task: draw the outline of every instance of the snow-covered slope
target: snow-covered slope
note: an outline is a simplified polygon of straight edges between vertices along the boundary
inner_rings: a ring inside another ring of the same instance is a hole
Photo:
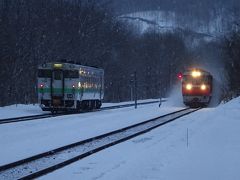
[[[154,130],[148,133],[93,155],[73,164],[45,176],[39,179],[92,179],[105,180],[109,179],[120,180],[124,179],[129,180],[164,179],[173,180],[179,179],[182,180],[190,179],[199,180],[207,179],[214,180],[240,180],[240,158],[239,154],[240,150],[240,97],[226,104],[223,104],[216,108],[207,108],[178,120],[163,127]]]
[[[175,13],[171,12],[155,11],[145,11],[141,12],[137,12],[123,15],[122,14],[119,18],[126,21],[134,24],[142,34],[144,32],[147,30],[152,27],[155,27],[162,31],[169,31],[176,28],[177,27],[176,16],[175,18]]]
[[[182,30],[182,31],[186,30],[190,31],[199,35],[208,37],[220,35],[224,32],[223,22],[223,18],[220,16],[213,18],[209,18],[211,19],[208,23],[197,20],[193,18],[186,17],[180,16],[174,12],[166,11],[145,11],[141,12],[138,12],[122,15],[118,18],[132,24],[136,26],[140,33],[142,33],[149,29],[153,28],[157,29],[162,32],[173,31],[178,30]]]

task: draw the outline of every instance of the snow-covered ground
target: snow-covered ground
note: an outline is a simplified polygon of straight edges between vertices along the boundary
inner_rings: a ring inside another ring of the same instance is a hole
[[[35,104],[36,105],[31,105],[15,104],[17,105],[13,105],[2,107],[0,107],[0,119],[9,118],[24,116],[28,116],[41,114],[48,113],[41,111],[41,110],[39,106]]]
[[[188,116],[182,118],[163,127],[154,130],[150,132],[100,152],[40,178],[41,179],[99,179],[106,180],[110,179],[119,180],[123,179],[130,180],[152,179],[185,180],[201,180],[205,179],[214,180],[239,180],[240,178],[240,122],[240,97],[226,104],[222,104],[216,108],[206,108]],[[145,115],[146,111],[140,113]]]
[[[2,107],[0,107],[0,119],[9,118],[19,117],[24,116],[28,116],[41,114],[50,113],[48,112],[43,112],[39,106],[38,104],[22,105],[24,104],[15,104],[17,105],[13,105]],[[103,103],[102,107],[106,107],[118,105],[121,105],[135,103],[132,101],[128,101],[130,102],[112,103]],[[156,101],[156,99],[149,99],[145,100],[138,100],[138,103],[154,101]]]
[[[216,108],[206,108],[194,113],[140,136],[85,158],[79,161],[40,178],[41,179],[100,179],[102,180],[115,179],[139,180],[144,179],[164,179],[172,180],[179,179],[184,180],[189,179],[200,180],[204,179],[219,180],[239,180],[240,178],[240,111],[240,97],[226,104],[222,104]],[[183,108],[181,104],[174,103],[169,100],[159,108],[157,103],[148,105],[140,106],[136,111],[133,107],[120,109],[59,117],[37,121],[26,122],[0,125],[0,131],[1,136],[0,141],[0,165],[8,163],[74,142],[101,134],[170,112]]]
[[[136,110],[132,107],[112,110],[79,114],[50,118],[45,118],[47,119],[33,121],[7,124],[0,125],[0,132],[1,136],[0,141],[0,166],[12,162],[34,155],[60,147],[72,143],[106,133],[115,130],[161,115],[184,108],[180,106],[176,107],[169,106],[169,103],[165,103],[159,108],[157,103],[154,104],[144,105],[139,106]],[[5,107],[5,114],[10,113],[12,106],[8,107]],[[22,116],[27,110],[23,107],[31,107],[29,106],[18,106],[23,109]],[[15,110],[19,112],[22,110]]]

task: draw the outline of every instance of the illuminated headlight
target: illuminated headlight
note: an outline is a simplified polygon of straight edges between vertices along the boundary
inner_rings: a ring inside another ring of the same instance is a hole
[[[201,72],[199,71],[192,71],[192,76],[195,77],[200,77],[201,76]]]
[[[81,88],[81,82],[78,82],[78,88]]]
[[[63,66],[63,64],[54,64],[54,68],[62,68]]]
[[[192,84],[187,84],[186,87],[187,90],[191,90],[192,88]]]
[[[201,90],[206,90],[206,85],[202,84],[204,85],[201,85]]]

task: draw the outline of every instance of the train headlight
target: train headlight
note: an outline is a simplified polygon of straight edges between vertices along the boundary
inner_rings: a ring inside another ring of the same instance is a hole
[[[195,78],[196,77],[200,77],[201,76],[201,72],[199,71],[192,71],[192,74],[191,75]]]
[[[187,90],[191,90],[192,88],[192,84],[187,84],[186,87]]]
[[[206,90],[206,85],[204,84],[202,85],[201,86],[201,90]]]
[[[53,67],[56,68],[62,68],[63,66],[63,64],[54,64]]]
[[[81,88],[82,87],[81,82],[78,82],[78,88]]]

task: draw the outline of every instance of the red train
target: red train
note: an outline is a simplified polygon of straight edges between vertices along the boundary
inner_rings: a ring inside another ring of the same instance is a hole
[[[182,89],[183,101],[185,105],[192,107],[202,107],[207,106],[210,102],[212,95],[213,83],[213,79],[212,75],[208,72],[204,70],[195,68],[193,68],[186,71],[182,74]]]

